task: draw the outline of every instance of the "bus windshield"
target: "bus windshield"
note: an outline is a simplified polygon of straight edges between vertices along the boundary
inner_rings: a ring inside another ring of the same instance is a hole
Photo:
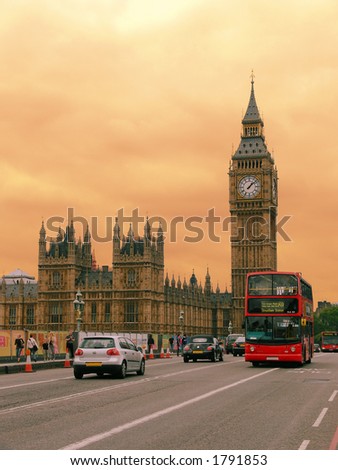
[[[298,295],[298,280],[296,276],[291,274],[273,274],[263,273],[265,274],[250,275],[248,281],[248,295],[267,296],[279,296]]]
[[[246,341],[264,343],[264,342],[269,343],[295,343],[300,341],[301,334],[300,319],[299,317],[272,316],[251,316],[246,318]]]
[[[329,334],[326,333],[322,335],[322,344],[328,344],[326,345],[333,344],[338,344],[338,333],[335,333]]]

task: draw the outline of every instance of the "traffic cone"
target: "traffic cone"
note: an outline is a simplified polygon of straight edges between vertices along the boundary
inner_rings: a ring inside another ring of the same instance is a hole
[[[150,348],[149,359],[154,359],[153,349],[151,345]]]
[[[171,358],[169,347],[168,346],[166,354],[166,358]]]
[[[65,359],[64,368],[70,368],[71,366],[69,355],[68,348],[66,348],[66,354]]]
[[[29,348],[26,353],[26,359],[25,368],[25,372],[33,372],[31,361],[30,352]]]
[[[164,350],[162,346],[160,354],[160,358],[165,358],[164,351]]]

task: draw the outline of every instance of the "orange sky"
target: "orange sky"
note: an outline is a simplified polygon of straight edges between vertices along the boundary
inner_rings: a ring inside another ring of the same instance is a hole
[[[291,218],[284,227],[292,241],[278,240],[278,269],[301,271],[314,288],[315,300],[338,301],[337,284],[338,141],[336,128],[338,104],[338,36],[337,31],[338,3],[333,0],[289,0],[281,2],[240,0],[173,0],[169,1],[149,0],[2,0],[0,7],[0,145],[1,203],[0,268],[5,275],[18,267],[37,277],[38,235],[42,219],[46,221],[55,216],[66,218],[68,207],[91,223],[95,216],[104,237],[106,217],[115,217],[121,207],[127,216],[137,207],[141,216],[160,216],[169,222],[175,217],[206,217],[211,208],[222,220],[229,216],[227,171],[232,152],[240,144],[241,118],[250,98],[250,70],[254,69],[256,99],[264,120],[267,145],[274,156],[279,172],[279,218],[290,214]],[[214,287],[231,290],[229,233],[222,232],[219,224],[214,228],[221,242],[205,239],[197,243],[183,242],[185,232],[179,229],[176,242],[166,243],[165,263],[169,276],[189,277],[193,268],[198,279],[203,281],[208,266]],[[98,265],[110,265],[112,258],[111,242],[93,243]]]

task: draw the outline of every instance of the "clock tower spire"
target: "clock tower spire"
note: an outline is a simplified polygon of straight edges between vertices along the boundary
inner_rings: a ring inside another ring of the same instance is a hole
[[[267,147],[264,135],[264,123],[262,119],[256,102],[254,86],[254,75],[251,74],[251,91],[248,106],[242,121],[242,130],[240,144],[231,158],[229,173],[229,196],[230,212],[232,217],[231,242],[231,266],[233,307],[232,308],[232,322],[235,332],[241,332],[243,320],[246,274],[255,271],[277,270],[276,218],[277,214],[277,171],[274,160]]]
[[[263,130],[264,124],[259,112],[255,97],[254,88],[254,76],[252,72],[251,79],[251,92],[247,110],[244,117],[242,121],[242,137],[260,136],[264,140]]]

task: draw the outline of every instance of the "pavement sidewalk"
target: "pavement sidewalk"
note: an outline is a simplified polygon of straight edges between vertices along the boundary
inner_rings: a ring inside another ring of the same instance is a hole
[[[36,362],[31,362],[31,372],[34,372],[38,370],[47,369],[58,368],[65,367],[65,359],[57,359],[55,360],[51,360],[47,361],[39,360]],[[27,361],[25,360],[18,362],[14,362],[0,363],[0,374],[8,374],[13,373],[26,372]]]
[[[72,360],[67,360],[67,362],[70,363],[70,366],[65,364],[67,359],[64,358],[59,359],[45,361],[41,360],[37,360],[37,362],[31,361],[31,366],[29,371],[26,371],[26,367],[27,363],[26,358],[19,362],[11,361],[13,362],[0,363],[0,374],[7,374],[23,372],[34,372],[38,370],[58,368],[62,368],[63,367],[67,368],[72,367]],[[155,359],[159,359],[164,360],[168,358],[161,358],[159,353],[154,353],[154,359],[146,358],[147,362]],[[169,357],[173,357],[176,355],[172,355]]]

